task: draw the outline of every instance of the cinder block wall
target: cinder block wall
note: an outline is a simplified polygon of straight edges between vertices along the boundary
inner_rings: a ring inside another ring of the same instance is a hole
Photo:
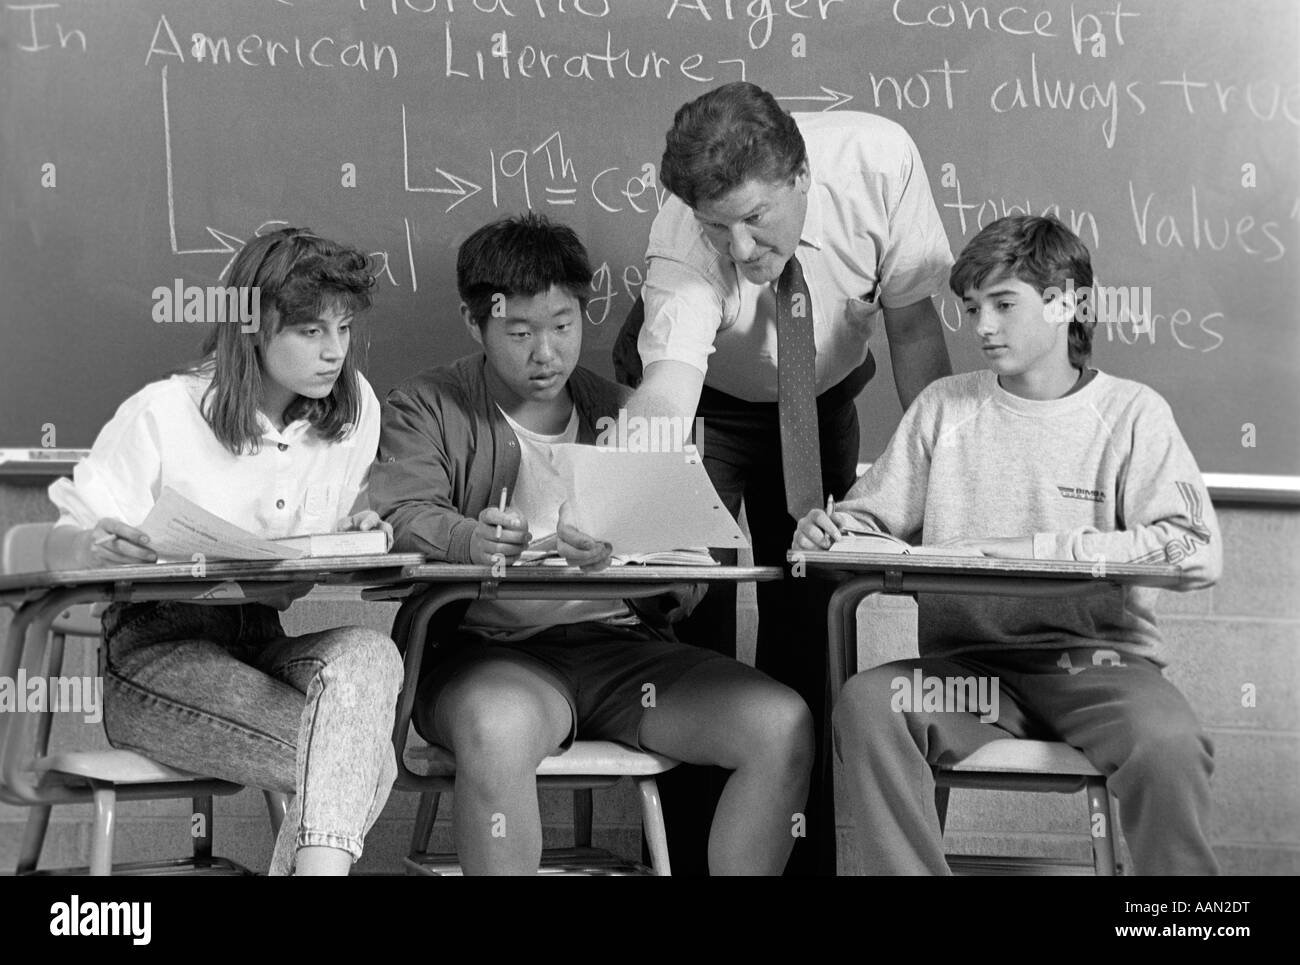
[[[1192,594],[1164,594],[1161,611],[1173,658],[1169,676],[1191,699],[1216,744],[1214,842],[1225,872],[1232,874],[1300,874],[1300,594],[1300,510],[1220,508],[1226,544],[1225,577],[1217,588]],[[949,847],[953,852],[1030,855],[1087,861],[1086,814],[1082,795],[1013,795],[983,791],[953,791],[949,814]],[[180,855],[189,851],[190,807],[186,801],[130,802],[121,805],[116,855],[119,862]],[[260,871],[268,865],[272,841],[261,793],[248,790],[216,801],[216,851]],[[916,607],[908,600],[883,598],[864,603],[861,612],[860,662],[865,666],[915,653]],[[358,872],[397,872],[408,845],[417,801],[413,795],[395,791],[369,839]],[[639,849],[639,809],[630,786],[596,794],[594,842],[631,855]],[[388,630],[395,607],[388,604],[349,604],[302,601],[284,615],[291,634],[352,622]],[[50,868],[85,864],[89,840],[90,806],[55,807],[41,864]],[[19,522],[54,519],[43,486],[0,482],[0,530]],[[54,748],[106,747],[101,726],[85,724],[78,715],[58,715],[51,740]],[[26,809],[0,804],[0,874],[10,871],[16,861]],[[566,843],[571,811],[569,794],[547,794],[542,809],[546,842]],[[841,871],[858,871],[846,802],[839,796]],[[752,654],[754,619],[752,592],[742,593],[741,654]],[[65,674],[90,675],[96,671],[90,647],[71,648]],[[451,851],[448,797],[435,833],[436,846]],[[8,629],[10,611],[0,608],[0,634]],[[1254,685],[1254,707],[1243,700],[1245,686]]]

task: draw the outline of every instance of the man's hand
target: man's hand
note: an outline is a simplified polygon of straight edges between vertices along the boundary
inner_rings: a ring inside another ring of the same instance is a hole
[[[386,533],[389,547],[393,545],[394,533],[391,524],[381,519],[377,512],[373,510],[365,510],[365,511],[340,519],[336,527],[336,531],[368,531],[376,529],[380,529]]]
[[[479,514],[478,522],[470,537],[470,552],[471,562],[478,565],[491,565],[498,554],[508,562],[517,559],[532,539],[526,518],[520,513],[509,507],[504,511],[495,506],[489,506]]]
[[[1033,536],[1023,536],[1021,537],[987,538],[961,538],[949,540],[937,545],[947,547],[956,547],[975,550],[987,557],[1009,559],[1033,559]]]
[[[860,523],[850,513],[836,512],[829,516],[823,509],[812,509],[797,525],[792,544],[793,550],[826,550],[842,537],[842,528],[861,527]]]
[[[571,521],[571,514],[566,503],[561,504],[559,511],[557,530],[558,551],[570,565],[577,566],[587,572],[598,571],[608,566],[612,550],[612,544],[594,539],[575,527]]]

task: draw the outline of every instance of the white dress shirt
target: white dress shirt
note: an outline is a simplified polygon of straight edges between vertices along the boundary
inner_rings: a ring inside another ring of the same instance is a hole
[[[138,527],[166,485],[205,509],[266,539],[333,531],[339,519],[350,514],[366,484],[368,470],[376,455],[380,424],[379,403],[368,382],[358,372],[360,411],[357,426],[341,441],[332,443],[318,438],[306,420],[297,420],[278,432],[264,414],[258,413],[263,438],[259,452],[235,456],[220,443],[203,417],[199,404],[211,378],[203,375],[178,375],[150,384],[126,400],[99,433],[89,456],[75,467],[72,479],[60,478],[49,487],[49,497],[60,512],[59,524],[88,529],[107,516]]]
[[[944,286],[953,261],[918,150],[904,128],[889,119],[859,112],[838,111],[794,116],[805,141],[811,176],[806,216],[797,253],[811,296],[816,358],[816,386],[819,394],[837,384],[865,360],[870,337],[880,328],[882,307],[901,308],[931,296]],[[769,285],[754,285],[737,272],[728,254],[714,250],[688,205],[670,195],[652,226],[647,252],[648,267],[644,290],[645,322],[637,342],[643,365],[666,359],[686,362],[703,372],[707,385],[750,402],[777,400],[777,344],[775,302]]]

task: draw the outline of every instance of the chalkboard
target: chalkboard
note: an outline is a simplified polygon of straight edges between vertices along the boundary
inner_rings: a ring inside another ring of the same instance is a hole
[[[610,346],[642,280],[644,244],[663,193],[656,170],[674,109],[718,83],[744,77],[772,90],[790,110],[868,110],[900,121],[917,141],[954,250],[998,214],[1056,210],[1091,246],[1100,281],[1150,301],[1150,328],[1119,324],[1097,330],[1095,360],[1100,369],[1149,383],[1167,397],[1206,472],[1300,475],[1295,409],[1300,375],[1300,130],[1300,6],[1291,0],[1073,0],[319,0],[228,0],[113,3],[65,0],[0,8],[0,354],[0,445],[85,446],[123,397],[196,353],[204,326],[152,320],[157,286],[216,284],[240,240],[287,221],[376,251],[384,269],[368,329],[366,372],[380,394],[413,370],[473,350],[456,314],[455,247],[482,222],[531,206],[577,228],[599,267],[585,332],[584,361],[611,375]],[[882,338],[879,376],[862,396],[864,459],[879,453],[900,416]],[[982,364],[954,299],[945,292],[940,306],[957,370]]]

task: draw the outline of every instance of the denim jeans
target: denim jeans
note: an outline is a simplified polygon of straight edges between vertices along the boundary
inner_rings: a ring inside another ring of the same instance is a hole
[[[105,728],[112,746],[137,751],[165,764],[201,775],[294,795],[276,843],[269,873],[290,875],[298,847],[328,846],[361,856],[363,838],[382,810],[397,772],[391,735],[396,703],[402,681],[402,661],[391,639],[365,628],[344,627],[291,638],[284,635],[276,610],[261,604],[215,606],[165,601],[111,606],[104,615]]]

